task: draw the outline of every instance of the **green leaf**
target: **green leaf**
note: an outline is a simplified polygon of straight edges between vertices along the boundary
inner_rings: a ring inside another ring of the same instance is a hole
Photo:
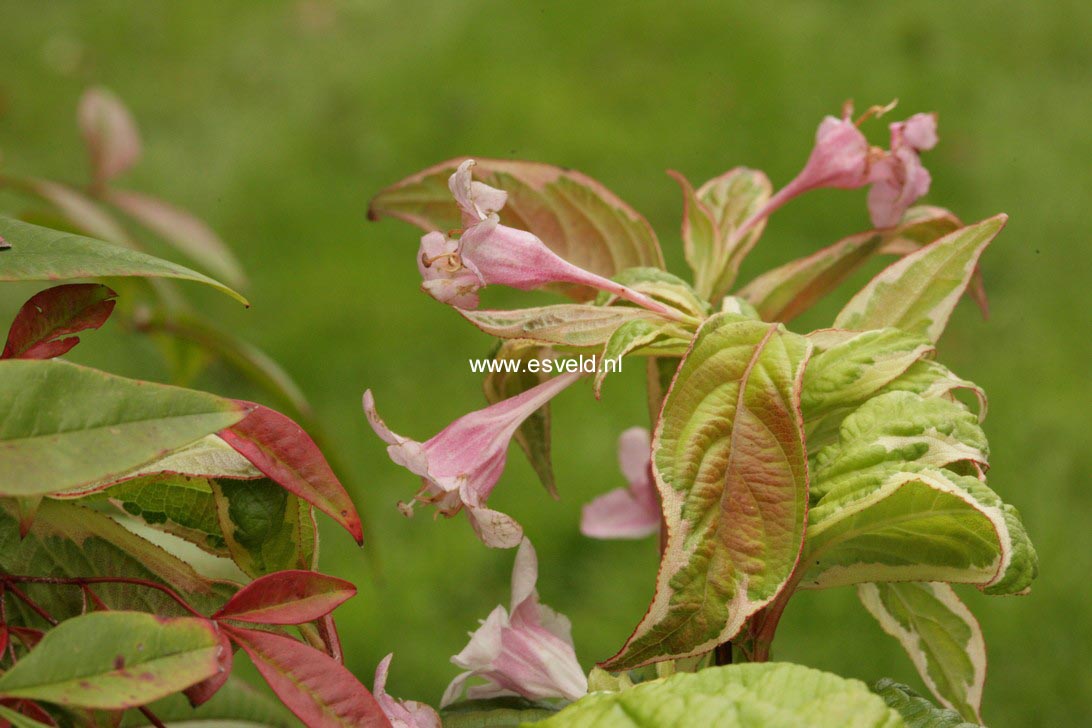
[[[215,624],[207,620],[191,618],[164,618],[137,612],[110,611],[90,613],[65,621],[47,633],[39,645],[0,678],[0,697],[28,698],[62,705],[107,710],[117,710],[142,705],[183,689],[216,673],[219,642]]]
[[[0,573],[68,578],[105,576],[146,580],[170,586],[182,594],[196,608],[205,613],[213,613],[234,590],[235,586],[202,578],[186,563],[128,530],[103,514],[75,504],[47,499],[43,500],[32,527],[24,539],[19,538],[16,506],[9,500],[0,500]],[[182,615],[181,607],[161,592],[146,587],[115,583],[95,584],[94,591],[111,609],[135,610],[164,615]],[[63,620],[81,613],[84,606],[79,587],[26,584],[24,590],[56,618]],[[45,624],[19,603],[9,600],[8,618],[15,624],[37,627]]]
[[[221,359],[249,380],[279,399],[284,404],[301,420],[311,420],[314,416],[314,410],[298,385],[287,372],[265,352],[231,333],[220,329],[195,317],[173,312],[170,316],[156,315],[139,323],[140,331],[150,333],[162,333],[193,344]],[[310,422],[304,422],[308,430],[313,432],[315,425]]]
[[[52,281],[104,277],[126,277],[131,276],[188,280],[205,284],[217,289],[248,306],[248,301],[240,294],[228,287],[202,274],[180,265],[133,250],[79,235],[59,231],[0,216],[0,236],[12,246],[0,254],[0,281],[48,280]]]
[[[903,718],[908,728],[972,728],[978,724],[967,723],[954,711],[937,707],[908,687],[887,678],[883,678],[870,685],[870,689],[882,698],[888,706],[896,710]]]
[[[129,515],[157,529],[177,536],[216,556],[229,557],[230,553],[221,531],[216,504],[210,481],[206,478],[169,474],[142,477],[126,481],[86,498],[85,502],[108,501]]]
[[[738,295],[752,303],[764,320],[788,322],[809,308],[821,298],[835,289],[857,269],[876,254],[891,253],[902,255],[912,252],[946,234],[961,227],[962,223],[950,212],[941,208],[919,207],[910,209],[898,226],[884,230],[872,230],[850,236],[817,252],[761,274],[741,289]]]
[[[504,339],[523,339],[545,345],[557,345],[580,348],[603,346],[618,327],[627,322],[636,320],[663,321],[660,316],[644,309],[626,306],[602,306],[586,304],[558,304],[549,306],[511,310],[458,310],[464,317],[484,332],[492,336]]]
[[[532,232],[562,258],[580,267],[609,278],[621,270],[637,266],[664,267],[662,255],[654,231],[641,215],[598,182],[578,172],[540,163],[492,159],[477,159],[474,172],[477,179],[507,192],[507,203],[500,213],[501,224]],[[373,220],[386,216],[396,217],[426,230],[447,230],[463,228],[459,210],[447,186],[448,179],[464,159],[453,159],[426,169],[383,190],[371,200],[368,215]],[[566,290],[581,301],[593,297],[594,291],[569,286]]]
[[[244,414],[241,407],[230,401],[202,392],[124,378],[59,360],[0,360],[0,469],[5,475],[0,494],[22,496],[52,493],[120,475],[168,451],[174,450],[239,421]]]
[[[299,721],[276,700],[248,684],[240,678],[231,676],[212,698],[197,708],[193,708],[182,694],[175,694],[152,703],[148,706],[156,716],[173,728],[297,728]],[[122,717],[121,728],[136,728],[149,725],[147,719],[136,711],[129,711]]]
[[[906,651],[929,690],[945,705],[956,710],[966,719],[981,722],[981,703],[986,673],[986,653],[984,639],[978,622],[948,584],[930,582],[922,583],[862,584],[858,586],[858,594],[862,603],[888,634],[897,639]]]
[[[154,197],[130,191],[111,189],[105,193],[108,201],[129,216],[160,236],[167,242],[234,286],[245,286],[246,278],[238,261],[232,252],[206,223],[187,211]]]
[[[800,385],[810,346],[805,338],[792,334],[777,325],[745,320],[734,314],[716,314],[705,322],[681,365],[665,401],[653,442],[653,466],[669,532],[652,605],[622,650],[602,666],[612,670],[636,667],[656,660],[697,654],[733,637],[749,616],[773,600],[784,586],[800,554],[808,494],[807,471],[799,404]]]
[[[311,508],[300,499],[267,478],[249,481],[211,481],[216,500],[220,529],[233,559],[246,574],[255,577],[286,569],[311,569],[315,567],[314,558],[316,554],[316,529]]]
[[[526,362],[532,359],[551,359],[555,356],[551,349],[520,340],[503,341],[492,359],[502,364],[506,362],[518,362],[518,372],[500,371],[488,372],[483,382],[483,391],[488,402],[493,404],[517,395],[542,383],[550,377],[544,373],[527,371]],[[549,494],[556,499],[558,495],[552,467],[551,450],[551,428],[550,407],[548,402],[533,413],[520,425],[514,437]]]
[[[462,701],[452,704],[441,710],[441,716],[444,728],[513,728],[549,718],[558,712],[558,708],[545,703],[530,701],[520,697],[511,696],[487,699]]]
[[[957,302],[969,285],[979,257],[1005,224],[1007,216],[1002,214],[953,232],[890,265],[857,293],[835,319],[834,327],[855,330],[874,329],[890,326],[925,335],[934,342],[939,338]]]
[[[901,728],[904,724],[898,713],[886,706],[880,697],[870,692],[865,684],[829,673],[787,663],[752,663],[704,669],[696,673],[679,673],[668,678],[642,683],[622,692],[589,694],[551,718],[533,725],[548,728],[567,726],[600,726],[612,728],[690,728],[694,726],[716,726],[720,728],[786,728],[800,726],[816,728]]]

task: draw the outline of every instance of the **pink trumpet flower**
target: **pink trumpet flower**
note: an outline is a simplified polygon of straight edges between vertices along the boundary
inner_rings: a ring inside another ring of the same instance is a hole
[[[623,432],[619,439],[618,455],[620,467],[629,487],[614,489],[585,505],[582,512],[581,531],[585,536],[600,539],[639,539],[655,533],[660,529],[661,513],[659,501],[650,473],[651,444],[648,430],[640,427],[634,427]]]
[[[422,236],[418,257],[418,267],[423,279],[422,287],[437,300],[464,309],[476,308],[479,300],[477,291],[488,285],[503,285],[523,290],[536,289],[552,283],[567,283],[592,287],[612,294],[669,318],[680,319],[681,314],[644,294],[567,262],[551,250],[535,234],[500,224],[498,213],[507,200],[507,193],[471,179],[474,160],[465,160],[449,180],[449,186],[461,210],[464,228],[459,238],[434,231]]]
[[[365,391],[362,405],[373,429],[388,445],[388,453],[392,460],[422,478],[423,486],[413,500],[437,506],[439,513],[449,517],[464,509],[476,533],[487,546],[498,548],[513,548],[522,540],[522,528],[509,516],[486,507],[485,502],[499,479],[505,466],[509,442],[523,421],[579,377],[580,373],[567,373],[555,377],[520,394],[459,418],[423,444],[391,432],[378,415],[371,390]],[[399,505],[407,515],[412,514],[412,503]]]
[[[587,693],[587,679],[577,660],[571,637],[571,625],[568,619],[540,603],[535,587],[538,571],[536,554],[530,542],[524,538],[518,550],[513,571],[510,612],[498,605],[473,633],[466,647],[451,659],[454,664],[465,670],[450,683],[443,696],[441,706],[447,706],[459,698],[467,681],[473,677],[485,678],[486,683],[467,687],[467,699],[480,699],[508,695],[519,695],[532,700],[551,698],[579,699]]]
[[[934,114],[919,113],[902,122],[890,124],[891,152],[874,165],[871,176],[873,184],[869,192],[868,203],[872,223],[877,228],[891,227],[899,223],[908,208],[919,198],[928,192],[931,182],[931,176],[921,163],[919,152],[933,148],[937,144],[936,118]]]
[[[373,695],[385,715],[390,722],[393,728],[441,728],[442,723],[438,713],[431,707],[426,704],[415,701],[405,700],[399,700],[387,694],[385,689],[389,668],[393,655],[389,653],[379,664],[376,669],[373,690]]]
[[[887,112],[892,106],[871,108],[855,122],[851,121],[852,107],[847,104],[841,119],[829,116],[824,119],[817,130],[815,145],[803,170],[791,181],[771,197],[767,203],[733,232],[733,240],[739,240],[755,225],[792,199],[808,191],[820,188],[854,189],[873,183],[869,196],[869,212],[875,227],[887,227],[897,224],[908,207],[928,190],[930,179],[918,156],[919,151],[931,148],[936,142],[936,117],[932,114],[917,114],[902,122],[891,124],[891,151],[870,146],[858,127],[864,120]]]

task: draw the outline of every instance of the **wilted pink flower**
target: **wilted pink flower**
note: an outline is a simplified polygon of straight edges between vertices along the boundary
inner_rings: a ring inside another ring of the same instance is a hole
[[[902,122],[890,124],[891,152],[874,164],[871,176],[873,184],[869,192],[868,203],[872,224],[878,228],[890,227],[899,223],[907,209],[919,198],[928,192],[932,178],[920,161],[919,152],[930,149],[937,144],[936,115],[919,113]]]
[[[373,690],[373,695],[383,712],[394,728],[441,728],[442,724],[439,715],[431,706],[415,701],[399,700],[387,694],[385,689],[389,668],[393,655],[389,653],[379,664],[376,669]]]
[[[497,213],[506,202],[507,193],[471,179],[472,160],[465,160],[449,180],[449,186],[460,207],[465,228],[460,237],[454,238],[438,232],[431,232],[422,237],[418,258],[418,266],[424,280],[423,289],[438,300],[460,308],[475,308],[478,304],[477,290],[488,285],[503,285],[523,290],[536,289],[552,283],[567,283],[592,287],[612,294],[670,318],[679,318],[680,314],[646,295],[569,263],[556,254],[532,233],[500,224]]]
[[[454,679],[443,694],[441,707],[458,700],[468,679],[478,677],[486,679],[486,684],[470,686],[466,691],[467,699],[477,699],[516,694],[532,700],[557,697],[577,700],[588,692],[587,679],[578,662],[573,648],[570,621],[539,602],[535,586],[538,571],[536,554],[530,542],[524,538],[518,550],[513,571],[510,612],[500,605],[483,621],[464,650],[452,658],[452,662],[465,671]]]
[[[603,539],[631,539],[642,538],[657,532],[660,528],[661,516],[659,501],[650,473],[651,447],[649,433],[645,428],[634,427],[623,432],[619,439],[618,455],[620,467],[630,487],[615,489],[601,496],[584,506],[582,513],[581,532],[588,537]]]
[[[372,428],[388,445],[388,453],[393,461],[421,477],[424,485],[415,497],[416,501],[435,505],[445,517],[465,510],[476,533],[487,546],[510,549],[520,543],[523,530],[511,517],[486,507],[485,502],[504,470],[509,442],[523,421],[579,377],[580,373],[566,373],[555,377],[520,394],[459,418],[426,442],[420,443],[393,433],[380,419],[370,390],[364,393],[363,406]],[[412,512],[412,504],[403,504],[402,509],[408,514]]]

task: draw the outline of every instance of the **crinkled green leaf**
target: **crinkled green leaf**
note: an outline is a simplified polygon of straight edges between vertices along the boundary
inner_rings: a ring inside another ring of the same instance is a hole
[[[527,369],[526,362],[532,359],[552,359],[554,354],[550,348],[519,340],[502,341],[493,358],[496,362],[517,364],[519,371],[497,371],[487,373],[483,383],[483,391],[488,402],[492,404],[517,395],[547,380],[550,375],[540,372],[532,372]],[[513,437],[521,448],[547,491],[554,498],[558,497],[552,466],[551,453],[550,407],[548,402],[526,418]]]
[[[512,310],[459,310],[464,317],[487,334],[504,339],[523,339],[546,345],[558,345],[578,348],[603,346],[615,330],[625,322],[636,320],[663,321],[660,316],[644,309],[625,306],[600,306],[588,304],[559,304],[550,306]]]
[[[661,659],[701,653],[734,636],[749,616],[773,600],[784,586],[800,554],[807,503],[807,469],[799,405],[802,372],[810,349],[807,340],[776,325],[744,320],[734,314],[718,314],[705,321],[671,385],[653,441],[653,466],[669,532],[652,605],[620,653],[603,664],[608,670],[630,668]]]
[[[684,352],[688,342],[665,335],[665,330],[668,326],[641,319],[624,323],[615,330],[605,344],[600,357],[602,364],[595,373],[594,390],[597,399],[601,392],[602,385],[608,373],[622,370],[620,363],[617,369],[609,369],[604,363],[610,361],[621,361],[624,357],[636,351],[650,347],[657,341],[672,340],[680,346]]]
[[[235,589],[235,585],[211,581],[198,575],[191,566],[159,547],[136,535],[105,515],[76,504],[48,499],[43,500],[32,527],[25,538],[19,538],[16,507],[7,498],[0,501],[0,571],[10,574],[74,578],[105,576],[141,579],[168,585],[183,594],[191,604],[204,613],[212,613]],[[155,589],[123,584],[106,583],[93,585],[94,592],[111,608],[135,610],[164,615],[176,615],[185,613],[173,600]],[[66,619],[81,613],[84,604],[79,587],[26,584],[21,587],[57,619]],[[42,622],[17,602],[9,600],[9,616],[16,625],[41,626]]]
[[[989,593],[1018,593],[1029,586],[1037,568],[1033,549],[1018,519],[987,486],[973,476],[961,476],[949,471],[909,463],[880,462],[871,467],[845,475],[823,485],[825,493],[809,512],[808,538],[802,562],[807,568],[801,587],[822,588],[869,582],[904,581],[940,581],[973,583]]]
[[[839,441],[819,450],[814,456],[812,498],[822,497],[844,477],[885,462],[897,464],[911,462],[938,468],[951,467],[957,463],[974,463],[984,471],[988,466],[988,443],[975,415],[947,399],[927,399],[909,392],[890,392],[868,400],[842,422],[839,433]]]
[[[216,500],[220,529],[233,559],[246,574],[255,577],[286,569],[311,569],[315,567],[316,530],[311,508],[299,498],[268,479],[244,481],[210,481]]]
[[[821,349],[809,360],[800,401],[806,418],[810,420],[837,408],[859,404],[904,372],[916,361],[934,355],[935,347],[921,336],[890,328],[855,333],[831,348]]]
[[[130,249],[120,247],[91,238],[59,231],[0,216],[0,236],[12,246],[0,255],[0,281],[35,280],[66,280],[87,278],[131,276],[188,280],[205,284],[222,291],[245,305],[250,305],[242,295],[213,279],[183,266]]]
[[[578,172],[540,163],[478,158],[473,171],[476,178],[508,193],[507,203],[500,213],[501,223],[533,233],[562,258],[580,267],[608,278],[626,268],[637,266],[663,267],[663,257],[653,230],[641,215],[598,182]],[[463,159],[447,161],[426,169],[383,190],[372,199],[369,206],[369,219],[392,216],[427,230],[451,230],[463,227],[458,208],[448,188],[448,179]],[[565,289],[581,300],[593,297],[594,291],[569,286]]]
[[[969,285],[979,258],[986,247],[1001,230],[1008,218],[1002,214],[953,232],[895,262],[880,273],[852,298],[835,319],[834,327],[855,330],[874,329],[890,326],[925,335],[934,342],[939,338],[957,302]]]
[[[902,717],[908,728],[973,728],[976,724],[966,722],[954,711],[937,707],[908,687],[887,678],[883,678],[871,684],[870,689],[882,698],[888,706],[896,710]]]
[[[880,697],[870,692],[864,683],[817,670],[787,663],[752,663],[704,669],[696,673],[679,673],[668,678],[642,683],[622,692],[589,694],[551,718],[533,725],[549,728],[568,726],[591,726],[609,728],[691,728],[695,726],[716,726],[720,728],[881,728],[900,728],[905,725],[898,713],[886,706]]]
[[[63,622],[48,632],[38,646],[0,677],[0,697],[26,698],[69,706],[108,710],[117,710],[142,705],[183,689],[217,673],[217,655],[220,645],[215,623],[190,617],[165,618],[139,612],[112,611],[89,613]]]
[[[937,699],[969,720],[981,722],[980,709],[986,673],[986,653],[984,639],[978,622],[948,584],[931,582],[908,582],[904,583],[865,584],[858,585],[858,594],[862,603],[888,634],[897,639],[908,654],[922,679]]]
[[[207,393],[119,377],[108,373],[57,360],[4,360],[0,362],[0,472],[4,473],[0,494],[24,496],[56,492],[120,475],[146,462],[241,420],[244,409],[231,401]]]
[[[822,297],[836,288],[858,268],[878,253],[908,254],[963,225],[953,214],[940,208],[919,207],[909,210],[900,225],[884,230],[872,230],[850,236],[817,252],[761,274],[741,289],[738,295],[753,303],[764,320],[788,322],[809,308]]]

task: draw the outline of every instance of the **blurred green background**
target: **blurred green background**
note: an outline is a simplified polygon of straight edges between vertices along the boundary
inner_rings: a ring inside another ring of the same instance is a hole
[[[991,658],[983,714],[993,726],[1078,725],[1091,710],[1092,492],[1088,489],[1089,239],[1092,150],[1092,5],[1086,2],[749,3],[304,1],[296,2],[0,2],[0,146],[4,171],[84,181],[86,160],[73,122],[76,99],[88,84],[105,84],[129,103],[144,133],[145,158],[123,183],[182,204],[206,218],[235,249],[249,271],[252,309],[192,290],[203,309],[280,360],[312,399],[346,468],[343,474],[373,531],[370,545],[382,566],[378,578],[344,532],[324,528],[323,567],[358,583],[361,594],[338,613],[349,665],[368,684],[377,660],[393,650],[392,694],[435,702],[456,670],[446,660],[465,645],[466,632],[507,596],[512,553],[483,549],[462,518],[434,523],[428,510],[407,521],[394,508],[417,488],[414,478],[391,463],[360,413],[360,394],[369,386],[393,429],[423,439],[484,400],[466,359],[487,353],[491,341],[418,290],[417,232],[398,222],[367,223],[366,201],[383,186],[432,163],[462,154],[533,159],[576,168],[599,179],[645,214],[658,232],[672,271],[684,273],[679,240],[680,194],[663,170],[679,169],[697,183],[739,163],[762,168],[780,185],[801,168],[819,119],[853,97],[860,108],[899,97],[897,118],[922,109],[939,111],[942,144],[924,158],[935,180],[927,201],[949,207],[969,222],[1005,210],[1012,221],[983,259],[993,316],[985,324],[970,305],[961,304],[941,345],[941,361],[985,387],[990,397],[991,486],[1021,510],[1042,560],[1041,575],[1029,597],[990,599],[962,589],[985,630]],[[555,463],[562,501],[549,500],[516,450],[491,503],[521,520],[540,553],[542,600],[572,617],[578,654],[586,667],[612,654],[646,609],[656,568],[654,541],[603,543],[583,539],[576,530],[582,503],[621,482],[613,454],[618,433],[646,420],[641,367],[634,361],[596,403],[585,385],[564,393],[555,404]],[[801,594],[787,611],[774,656],[869,680],[888,675],[921,687],[900,647],[867,618],[850,590]],[[740,280],[868,226],[863,192],[822,191],[795,202],[775,217]],[[168,376],[150,344],[108,325],[74,352],[74,358],[135,376]],[[798,331],[826,324],[850,294],[848,286],[796,324]],[[198,384],[229,394],[259,396],[216,366]],[[519,305],[549,297],[490,291],[492,304]],[[5,321],[30,290],[10,287],[0,294]],[[24,203],[0,194],[0,208],[16,212]],[[886,143],[885,125],[874,124],[873,140]]]

